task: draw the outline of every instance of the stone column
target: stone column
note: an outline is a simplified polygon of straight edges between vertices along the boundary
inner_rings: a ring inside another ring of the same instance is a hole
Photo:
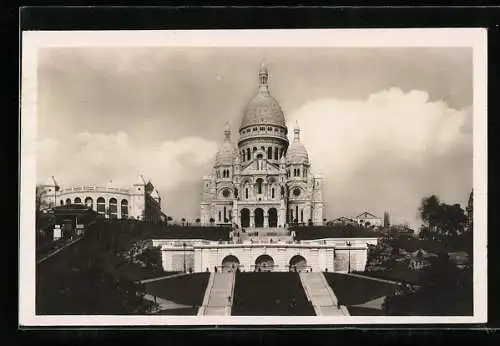
[[[255,227],[254,218],[254,210],[252,210],[254,209],[250,210],[250,228],[254,228]]]
[[[264,210],[264,222],[263,226],[264,228],[268,228],[269,227],[268,218],[268,211],[266,210]]]

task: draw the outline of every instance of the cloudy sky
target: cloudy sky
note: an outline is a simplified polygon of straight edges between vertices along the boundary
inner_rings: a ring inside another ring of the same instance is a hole
[[[290,128],[297,120],[302,130],[301,137],[308,149],[314,172],[319,173],[325,178],[326,217],[354,216],[366,210],[381,216],[388,210],[392,221],[418,225],[417,208],[422,197],[434,193],[447,202],[465,204],[472,186],[472,50],[467,48],[151,48],[42,48],[39,53],[38,80],[38,132],[37,179],[42,183],[53,174],[62,186],[77,184],[105,184],[112,180],[118,187],[134,183],[138,173],[150,178],[162,196],[163,210],[175,218],[198,218],[201,187],[200,176],[209,174],[218,146],[223,140],[224,122],[230,122],[235,140],[244,107],[257,91],[259,65],[265,60],[269,70],[271,91],[282,107]]]

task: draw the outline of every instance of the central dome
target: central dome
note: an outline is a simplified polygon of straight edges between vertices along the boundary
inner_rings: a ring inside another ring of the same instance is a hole
[[[286,127],[286,121],[282,110],[279,104],[270,93],[268,87],[268,72],[266,67],[262,66],[259,73],[260,86],[258,94],[250,102],[245,109],[241,124],[240,129],[250,126],[257,125],[274,125]]]

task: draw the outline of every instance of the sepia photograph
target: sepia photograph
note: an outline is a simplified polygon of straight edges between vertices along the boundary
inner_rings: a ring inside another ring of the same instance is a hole
[[[487,282],[486,225],[486,31],[479,29],[445,29],[329,30],[240,30],[81,32],[22,32],[20,268],[20,325],[55,325],[354,324],[363,323],[486,323]]]

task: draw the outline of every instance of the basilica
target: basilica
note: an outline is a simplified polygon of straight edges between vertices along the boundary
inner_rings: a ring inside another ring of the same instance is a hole
[[[293,139],[290,145],[288,138],[288,129],[284,114],[279,104],[271,94],[269,87],[269,74],[267,68],[262,64],[258,76],[258,93],[245,108],[239,129],[237,144],[233,141],[229,124],[224,131],[224,140],[216,156],[211,174],[203,178],[203,190],[201,206],[201,223],[206,225],[213,224],[229,224],[243,228],[285,228],[289,225],[296,224],[323,225],[322,177],[312,175],[308,153],[300,138],[300,129],[297,124],[293,130]]]

